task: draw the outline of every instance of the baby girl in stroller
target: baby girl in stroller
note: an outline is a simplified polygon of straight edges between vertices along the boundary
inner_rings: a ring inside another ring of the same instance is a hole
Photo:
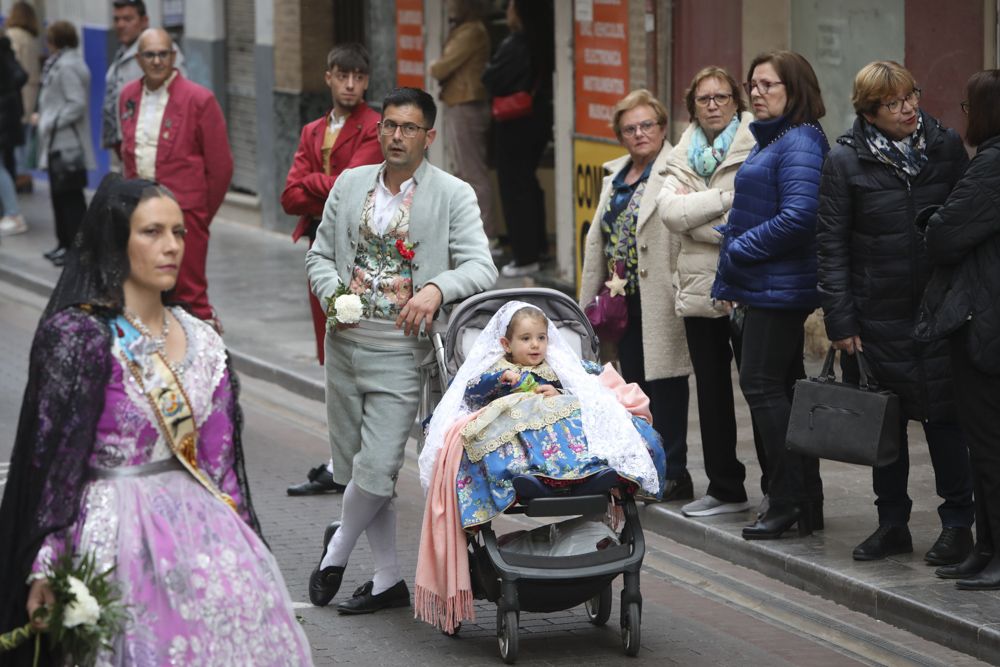
[[[462,527],[468,529],[486,523],[515,503],[517,498],[546,493],[539,485],[556,489],[582,483],[613,470],[631,489],[641,489],[648,497],[660,495],[665,463],[660,437],[648,422],[648,400],[635,385],[626,385],[613,370],[580,360],[539,307],[513,300],[500,308],[479,337],[431,419],[426,446],[420,457],[422,479],[428,480],[446,429],[464,418],[460,433],[464,451],[455,482]],[[647,417],[632,416],[619,400],[624,396],[636,413],[644,413]]]

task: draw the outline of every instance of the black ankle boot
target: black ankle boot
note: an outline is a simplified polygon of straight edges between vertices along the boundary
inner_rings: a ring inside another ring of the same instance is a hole
[[[940,567],[935,570],[935,575],[944,579],[963,579],[975,576],[984,570],[993,558],[993,551],[984,549],[977,547],[960,563],[952,565],[948,565]]]
[[[777,539],[793,525],[798,524],[798,533],[800,537],[807,536],[812,533],[812,526],[810,513],[808,506],[795,504],[782,507],[771,506],[767,512],[752,525],[744,528],[742,532],[743,539],[751,540]]]
[[[960,590],[1000,590],[1000,556],[994,556],[984,568],[977,574],[967,578],[956,581],[956,587]]]

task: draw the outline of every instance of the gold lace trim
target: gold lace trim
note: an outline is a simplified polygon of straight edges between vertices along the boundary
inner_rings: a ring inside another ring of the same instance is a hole
[[[580,402],[575,398],[569,401],[560,401],[564,405],[557,406],[552,404],[564,396],[542,397],[544,414],[529,420],[523,420],[523,411],[516,406],[525,399],[538,397],[532,394],[522,394],[505,397],[490,404],[481,415],[466,425],[461,432],[466,453],[470,461],[474,463],[481,461],[487,454],[516,439],[521,432],[529,430],[540,430],[568,417],[580,408]],[[484,431],[509,408],[509,416],[514,422],[510,427],[499,435],[488,440]],[[505,401],[506,398],[519,399],[514,401]]]

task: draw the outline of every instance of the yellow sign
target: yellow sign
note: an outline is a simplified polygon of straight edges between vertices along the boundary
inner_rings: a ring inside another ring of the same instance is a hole
[[[580,285],[586,237],[597,208],[605,175],[603,164],[625,154],[625,149],[619,145],[577,138],[574,142],[574,212],[576,280],[578,294]]]

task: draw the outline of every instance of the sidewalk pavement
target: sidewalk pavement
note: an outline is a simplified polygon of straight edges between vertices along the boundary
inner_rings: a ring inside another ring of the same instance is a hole
[[[909,487],[914,503],[910,525],[915,552],[877,562],[853,562],[850,551],[877,527],[869,470],[863,467],[824,462],[825,530],[806,538],[790,537],[770,542],[746,542],[739,531],[752,517],[751,512],[692,520],[680,514],[681,502],[647,505],[642,514],[646,526],[680,542],[760,572],[955,649],[1000,665],[1000,594],[992,592],[959,592],[951,582],[937,579],[921,558],[940,532],[932,469],[922,429],[912,423],[909,432],[911,466]],[[225,338],[238,370],[313,399],[323,400],[323,372],[315,360],[304,267],[305,244],[292,245],[290,237],[243,223],[234,209],[225,207],[213,225],[208,262],[209,295],[226,329]],[[0,279],[47,295],[60,274],[41,254],[55,246],[51,209],[45,183],[36,183],[36,194],[21,196],[22,211],[31,229],[26,234],[4,238],[0,244]],[[738,407],[739,437],[738,454],[747,466],[747,487],[753,502],[759,501],[759,469],[755,461],[748,409],[740,397]],[[698,495],[706,488],[696,404],[692,399],[689,420],[689,465]],[[535,284],[532,278],[501,280],[500,288]],[[317,462],[327,457],[325,452],[316,452]]]

